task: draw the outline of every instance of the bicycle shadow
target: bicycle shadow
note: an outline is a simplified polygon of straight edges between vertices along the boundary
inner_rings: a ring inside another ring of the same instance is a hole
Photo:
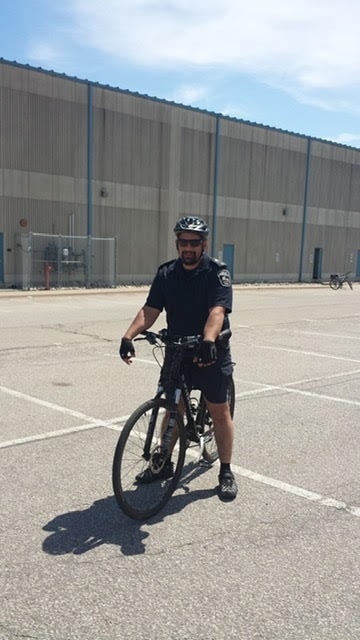
[[[110,496],[97,500],[88,508],[60,514],[43,526],[43,531],[49,532],[48,537],[42,542],[42,550],[49,555],[63,555],[67,554],[80,555],[88,552],[102,545],[107,544],[118,546],[122,554],[127,556],[144,554],[146,552],[145,539],[151,534],[147,531],[141,530],[143,525],[149,526],[160,522],[167,517],[178,513],[192,502],[209,498],[215,495],[215,488],[190,490],[189,485],[190,481],[205,472],[208,468],[197,467],[193,469],[187,468],[194,465],[187,465],[184,469],[176,495],[172,496],[167,504],[159,514],[144,522],[133,521],[121,512],[114,497]]]

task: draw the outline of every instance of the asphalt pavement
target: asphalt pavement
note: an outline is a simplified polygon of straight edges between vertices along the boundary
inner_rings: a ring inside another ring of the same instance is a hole
[[[147,523],[134,522],[120,512],[112,493],[111,470],[113,453],[123,423],[135,407],[154,393],[159,370],[147,343],[138,343],[135,363],[128,368],[118,357],[119,338],[145,299],[147,287],[92,291],[0,291],[0,394],[1,518],[0,639],[35,638],[39,640],[320,640],[358,640],[360,636],[359,544],[360,538],[360,395],[360,284],[353,288],[334,291],[325,286],[238,286],[234,292],[232,352],[235,363],[236,407],[235,413],[236,433],[233,464],[239,488],[238,498],[229,505],[220,501],[216,493],[218,467],[207,469],[188,456],[183,481],[163,511]],[[156,326],[165,325],[161,317]]]

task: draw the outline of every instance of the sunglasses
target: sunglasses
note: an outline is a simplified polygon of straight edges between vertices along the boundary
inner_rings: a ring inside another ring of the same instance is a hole
[[[179,246],[181,247],[185,247],[188,245],[192,247],[198,247],[202,244],[203,240],[201,239],[192,239],[188,240],[179,238],[178,241]]]

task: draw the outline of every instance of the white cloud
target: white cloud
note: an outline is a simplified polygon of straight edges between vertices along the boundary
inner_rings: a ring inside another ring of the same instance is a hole
[[[360,3],[356,0],[293,0],[253,0],[249,2],[245,0],[137,0],[73,0],[67,10],[72,11],[77,27],[77,38],[102,51],[137,64],[172,68],[183,65],[191,67],[224,66],[234,71],[256,74],[269,79],[289,81],[299,87],[323,89],[344,87],[360,80],[360,39],[358,35],[358,26],[360,22]]]
[[[58,62],[62,51],[58,49],[52,45],[45,42],[34,42],[29,44],[28,51],[28,55],[29,59],[35,62],[43,63],[44,60],[46,60],[48,64],[53,64],[53,62]]]
[[[197,103],[209,95],[209,91],[207,87],[197,85],[185,84],[177,87],[173,94],[170,98],[176,102],[186,105]]]
[[[253,117],[248,108],[247,108],[240,104],[235,104],[228,103],[220,105],[216,110],[223,115],[244,120],[249,120],[253,121]]]
[[[329,139],[331,139],[335,142],[346,145],[358,147],[360,146],[360,133],[356,134],[348,133],[342,133],[336,136],[329,136]]]

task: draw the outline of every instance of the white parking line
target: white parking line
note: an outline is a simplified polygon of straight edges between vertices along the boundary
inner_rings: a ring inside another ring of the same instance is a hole
[[[129,415],[126,416],[118,417],[105,421],[91,418],[91,422],[83,425],[72,427],[40,434],[36,434],[0,443],[0,449],[3,449],[39,441],[41,441],[73,434],[76,433],[91,430],[97,428],[108,428],[119,432],[121,429],[121,425],[123,425],[129,417]]]
[[[293,330],[292,333],[295,333],[303,335],[308,335],[325,337],[338,339],[341,340],[347,339],[350,340],[360,340],[360,336],[337,334],[322,332],[307,331],[299,330]]]
[[[335,379],[342,378],[352,375],[360,375],[360,369],[352,369],[352,370],[340,372],[333,374],[318,376],[310,378],[304,378],[287,383],[284,386],[287,388],[297,385],[321,381],[322,382],[329,380]],[[236,397],[240,397],[244,395],[250,395],[253,393],[258,393],[262,391],[266,391],[272,388],[272,386],[264,383],[260,383],[243,379],[236,377],[234,380],[241,383],[255,385],[260,386],[263,388],[248,392],[244,392],[236,395]]]
[[[360,374],[360,369],[352,369],[352,370],[340,372],[332,374],[313,377],[311,378],[307,378],[291,382],[286,384],[286,386],[296,385],[301,384],[312,382],[323,381],[344,377],[351,375],[356,375]]]
[[[0,443],[0,449],[6,448],[68,435],[97,428],[108,428],[119,431],[121,424],[125,423],[129,416],[117,417],[107,421],[102,421],[77,411],[72,410],[57,404],[48,402],[0,385],[0,391],[27,401],[76,417],[86,420],[87,424],[42,434],[38,434]],[[360,517],[360,507],[348,505],[344,502],[323,495],[282,481],[244,468],[233,463],[232,467],[235,473],[250,480],[269,486],[282,491],[316,503],[326,507],[345,511],[356,517]],[[343,399],[294,389],[290,389],[285,386],[271,385],[261,385],[262,388],[245,392],[237,395],[238,398],[271,390],[282,390],[297,393],[308,396],[313,396],[328,400],[346,402],[360,406],[360,402]],[[257,385],[261,384],[247,381],[245,382]]]
[[[272,385],[255,382],[247,380],[241,380],[236,377],[235,382],[241,382],[261,387],[261,388],[238,393],[236,393],[236,399],[270,391],[282,391],[288,393],[296,394],[304,396],[311,397],[338,403],[349,404],[353,406],[360,406],[360,401],[354,400],[307,391],[304,390],[291,388],[290,385],[296,383],[289,383],[289,385]]]
[[[278,385],[280,386],[273,386],[273,390],[281,390],[287,393],[291,393],[309,397],[311,397],[338,403],[349,404],[353,406],[360,406],[360,401],[353,400],[349,399],[332,396],[326,394],[322,394],[296,389],[291,388],[284,386]]]
[[[295,353],[300,356],[308,356],[315,357],[324,358],[343,361],[348,362],[353,362],[360,363],[359,359],[347,357],[337,356],[331,354],[300,350],[301,349],[295,349],[284,347],[277,347],[279,346],[253,344],[252,347],[262,349],[288,352],[289,353]],[[248,343],[241,343],[244,345],[249,346]]]
[[[359,375],[360,369],[353,369],[350,371],[344,371],[340,373],[336,373],[326,376],[320,376],[312,378],[307,378],[300,380],[295,380],[282,385],[277,385],[265,384],[261,382],[255,382],[252,380],[247,380],[240,378],[234,378],[236,384],[240,383],[253,385],[261,388],[242,392],[236,394],[236,398],[241,398],[268,391],[284,391],[287,393],[295,393],[303,396],[307,396],[313,398],[318,398],[321,400],[328,400],[332,402],[338,402],[355,406],[360,406],[360,401],[346,398],[340,398],[337,396],[332,396],[322,393],[316,393],[313,391],[306,391],[303,389],[293,389],[292,387],[295,385],[321,381],[332,380],[335,378],[343,378],[352,375]]]
[[[84,413],[69,409],[60,405],[43,400],[31,395],[25,394],[20,392],[4,386],[0,386],[0,391],[7,394],[33,403],[54,410],[64,413],[83,420],[91,422],[96,421],[93,417],[88,416]]]
[[[232,465],[233,471],[237,474],[259,483],[273,487],[282,491],[319,504],[323,506],[344,510],[359,518],[360,516],[360,507],[356,507],[348,505],[344,502],[331,498],[325,496],[321,494],[301,488],[261,474],[252,471],[236,465]]]
[[[30,443],[38,441],[42,441],[67,435],[74,433],[85,431],[105,426],[104,421],[100,421],[96,422],[95,420],[90,424],[69,428],[41,434],[37,434],[0,443],[0,449],[3,449]]]

